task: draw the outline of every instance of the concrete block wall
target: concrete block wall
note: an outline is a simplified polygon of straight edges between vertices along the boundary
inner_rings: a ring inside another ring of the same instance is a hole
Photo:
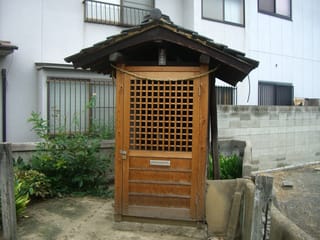
[[[20,157],[25,161],[29,162],[31,158],[33,153],[37,150],[37,146],[38,142],[28,142],[24,143],[12,143],[12,154],[14,159],[16,159],[19,157]],[[109,154],[112,150],[113,152],[114,144],[114,140],[102,140],[101,143],[101,150],[103,154]]]
[[[218,115],[218,133],[219,141],[228,140],[240,140],[246,142],[246,146],[244,162],[252,171],[281,167],[296,164],[318,161],[320,160],[320,106],[233,106],[221,105],[217,107]]]

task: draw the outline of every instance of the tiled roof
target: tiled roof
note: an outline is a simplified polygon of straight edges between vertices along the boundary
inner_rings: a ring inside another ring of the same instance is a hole
[[[217,77],[226,82],[233,85],[245,78],[250,71],[258,66],[258,62],[252,59],[245,57],[245,54],[236,50],[227,47],[226,45],[217,43],[212,40],[193,31],[174,24],[169,17],[156,10],[151,12],[140,25],[124,30],[120,34],[109,36],[106,40],[99,42],[88,48],[82,49],[80,52],[66,58],[65,61],[73,63],[74,67],[79,67],[93,71],[104,73],[109,73],[113,70],[110,66],[109,57],[111,54],[139,44],[143,44],[154,41],[165,41],[173,43],[200,53],[210,57],[210,62],[220,65],[219,71],[217,73]]]

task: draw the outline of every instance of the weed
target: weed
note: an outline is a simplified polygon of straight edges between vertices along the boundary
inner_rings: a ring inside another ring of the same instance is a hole
[[[241,178],[242,176],[242,162],[240,158],[236,155],[234,154],[235,155],[227,156],[221,155],[219,156],[220,174],[220,178],[223,179],[230,179]],[[209,154],[209,158],[207,172],[207,178],[209,179],[213,179],[213,159],[211,155],[212,154]]]

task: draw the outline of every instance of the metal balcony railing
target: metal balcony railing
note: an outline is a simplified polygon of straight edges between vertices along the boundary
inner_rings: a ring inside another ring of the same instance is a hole
[[[138,8],[128,7],[120,5],[97,1],[91,0],[86,0],[82,3],[84,3],[84,16],[85,22],[105,24],[111,25],[124,26],[133,26],[137,25],[141,23],[145,15],[148,15],[150,12],[150,10],[140,9]]]

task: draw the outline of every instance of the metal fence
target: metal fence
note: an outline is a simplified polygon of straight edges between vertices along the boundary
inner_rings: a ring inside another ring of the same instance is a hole
[[[231,87],[216,86],[216,98],[217,104],[224,105],[236,105],[237,103],[237,88]]]
[[[69,133],[80,132],[89,132],[91,133],[98,132],[108,138],[112,138],[114,130],[115,93],[115,88],[112,80],[97,80],[83,79],[61,78],[49,78],[47,81],[48,101],[47,112],[49,128],[50,133],[55,134],[59,132],[65,132]]]
[[[86,0],[82,3],[84,3],[84,17],[86,22],[106,24],[124,26],[134,26],[140,24],[145,16],[149,14],[150,10],[141,9],[132,7],[103,2],[91,0]]]

